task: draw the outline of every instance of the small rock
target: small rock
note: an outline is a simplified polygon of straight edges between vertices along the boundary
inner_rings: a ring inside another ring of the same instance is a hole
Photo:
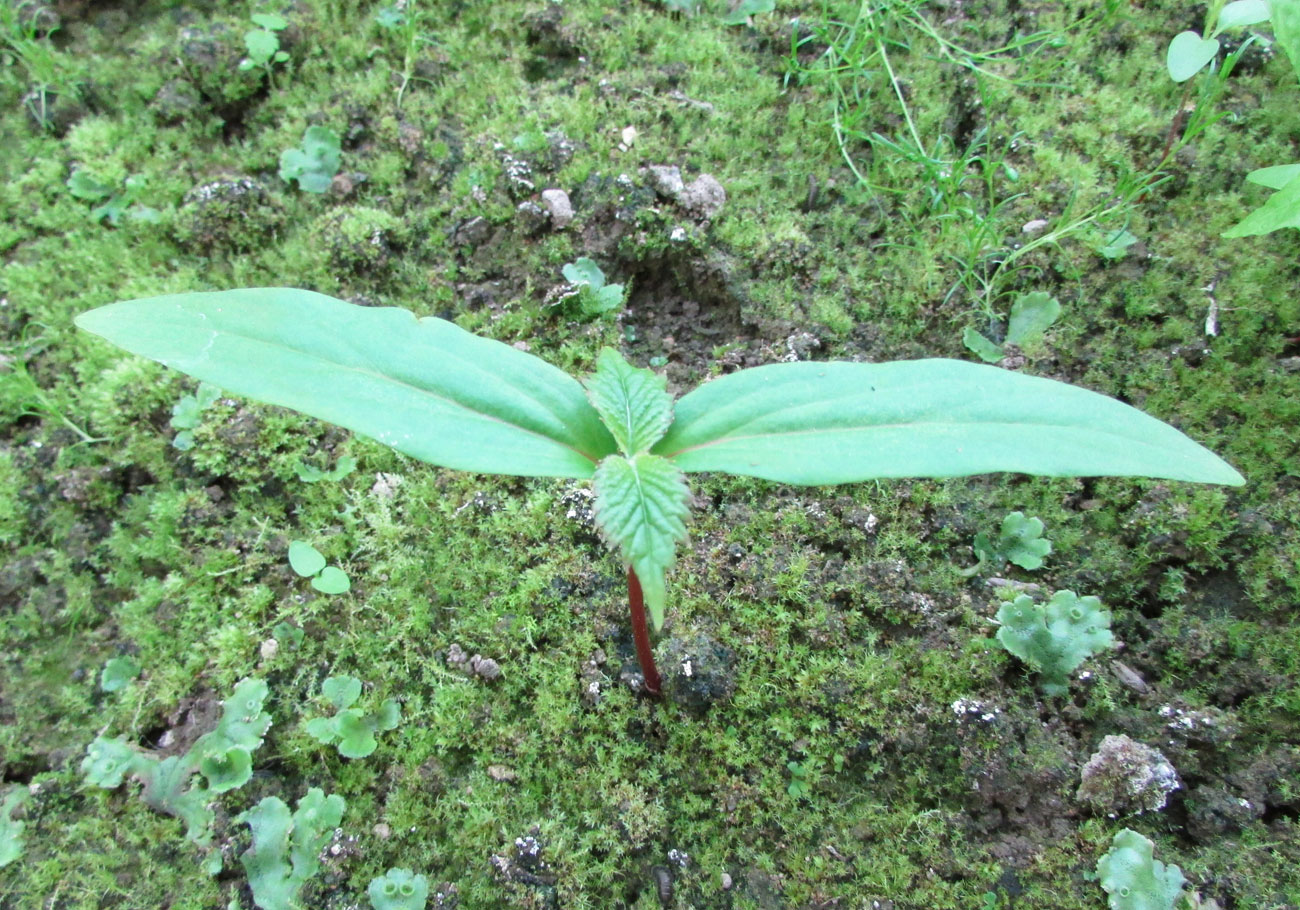
[[[279,642],[274,638],[270,638],[265,640],[261,643],[259,651],[260,655],[263,660],[271,660],[277,655],[279,648]]]
[[[1181,787],[1181,782],[1173,766],[1159,751],[1122,735],[1106,735],[1097,751],[1083,767],[1077,798],[1113,818],[1162,808],[1171,792]]]
[[[733,879],[727,872],[722,872],[720,878],[720,883],[723,890],[730,890],[733,886]]]
[[[491,658],[485,658],[477,654],[469,659],[469,665],[473,673],[485,682],[491,682],[500,678],[502,672],[499,664]]]
[[[686,209],[704,219],[712,218],[721,210],[726,200],[725,190],[715,178],[708,174],[702,174],[685,187],[678,196],[678,202]]]
[[[572,222],[574,218],[574,210],[566,192],[559,189],[546,189],[541,194],[542,202],[550,217],[552,225],[557,230],[562,229]]]
[[[635,143],[638,133],[634,126],[626,126],[621,132],[621,140],[622,144],[625,148],[630,147]]]
[[[643,169],[652,187],[660,196],[675,200],[681,194],[685,185],[679,167],[668,165],[651,165]]]
[[[1046,219],[1034,219],[1024,224],[1021,229],[1022,233],[1027,235],[1031,235],[1040,233],[1048,227],[1051,223]]]
[[[501,765],[489,765],[487,770],[489,777],[495,781],[502,782],[514,782],[517,778],[517,773],[511,768]]]
[[[386,823],[381,822],[374,825],[372,831],[379,839],[388,839],[391,835],[391,827]]]
[[[1150,690],[1145,680],[1139,673],[1120,661],[1115,660],[1111,662],[1111,669],[1118,680],[1128,688],[1140,694],[1147,694]]]
[[[697,710],[704,710],[714,704],[726,701],[734,693],[736,685],[734,652],[705,634],[697,634],[669,639],[664,648],[661,665],[662,685],[665,696],[676,703]]]
[[[379,472],[376,475],[376,480],[371,489],[371,494],[381,499],[387,500],[392,498],[402,481],[401,475]]]

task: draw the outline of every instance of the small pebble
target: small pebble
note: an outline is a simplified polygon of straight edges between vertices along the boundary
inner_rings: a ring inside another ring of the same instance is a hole
[[[552,226],[556,229],[562,229],[572,222],[574,218],[574,210],[566,192],[559,189],[546,189],[541,194],[542,204],[550,215]]]

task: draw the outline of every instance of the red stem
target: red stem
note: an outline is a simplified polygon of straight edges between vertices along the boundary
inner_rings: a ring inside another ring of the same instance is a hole
[[[644,599],[640,582],[633,568],[628,566],[628,586],[631,620],[637,657],[644,677],[645,688],[651,695],[658,695],[660,691],[660,679],[654,662],[644,608]]]

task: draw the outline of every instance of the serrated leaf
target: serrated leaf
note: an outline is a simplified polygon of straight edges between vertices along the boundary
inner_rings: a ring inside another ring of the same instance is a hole
[[[963,342],[965,346],[983,360],[989,363],[996,363],[1002,359],[1004,355],[1002,347],[971,327],[967,327],[963,333]]]
[[[530,476],[591,477],[597,462],[617,448],[577,381],[546,362],[504,344],[469,334],[452,323],[432,318],[418,319],[407,310],[356,306],[314,292],[291,289],[254,289],[237,291],[184,294],[115,303],[80,315],[76,324],[123,347],[237,394],[295,409],[370,436],[412,457],[454,469]]]
[[[351,706],[360,696],[362,689],[362,684],[360,680],[348,675],[328,677],[322,684],[322,695],[338,709],[345,709]]]
[[[1063,383],[966,362],[936,359],[875,364],[838,362],[777,364],[739,371],[709,382],[675,402],[676,421],[652,451],[669,459],[684,472],[723,471],[801,485],[835,484],[890,477],[953,477],[997,471],[1015,471],[1046,476],[1145,476],[1234,485],[1245,482],[1226,462],[1166,424],[1114,399]]]
[[[1283,228],[1300,228],[1300,177],[1296,177],[1274,193],[1260,206],[1251,212],[1239,223],[1223,233],[1222,237],[1230,239],[1267,234]]]
[[[567,264],[562,268],[562,273],[565,279],[573,284],[590,286],[594,290],[599,290],[604,286],[605,277],[603,272],[593,260],[587,257],[580,257],[575,262]]]
[[[663,437],[673,419],[673,399],[666,391],[666,379],[648,369],[632,367],[614,348],[604,348],[598,356],[596,372],[585,380],[588,399],[616,441],[623,454],[630,455],[646,451]]]
[[[1166,57],[1167,72],[1176,83],[1187,81],[1214,59],[1220,48],[1219,42],[1213,38],[1202,39],[1196,31],[1185,31],[1175,36],[1168,47]]]
[[[628,459],[614,454],[603,460],[597,470],[595,480],[596,501],[595,516],[603,535],[610,544],[617,547],[639,577],[647,608],[656,629],[662,627],[666,597],[664,574],[674,561],[676,544],[686,537],[685,521],[689,511],[689,492],[683,475],[670,461],[653,455],[637,454]]]
[[[350,581],[345,572],[335,566],[326,566],[316,577],[311,580],[311,586],[322,593],[329,595],[338,595],[346,593],[350,590]]]
[[[288,557],[291,568],[299,575],[305,577],[316,576],[326,565],[325,557],[313,546],[309,543],[304,541],[291,541],[288,550]]]
[[[1234,0],[1225,5],[1220,12],[1216,24],[1216,31],[1247,26],[1262,23],[1268,21],[1270,17],[1270,10],[1267,0]]]
[[[1046,331],[1059,317],[1061,309],[1059,302],[1049,294],[1042,292],[1033,292],[1019,295],[1012,305],[1007,332],[1007,342],[1022,347],[1041,338]]]

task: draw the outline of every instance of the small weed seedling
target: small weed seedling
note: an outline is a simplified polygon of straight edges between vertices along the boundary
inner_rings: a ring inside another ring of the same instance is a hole
[[[186,395],[179,399],[173,407],[169,426],[178,431],[172,442],[173,447],[181,451],[187,451],[193,448],[194,444],[193,430],[197,428],[200,422],[200,413],[220,398],[221,390],[209,383],[201,383],[194,394]]]
[[[1193,30],[1183,31],[1171,40],[1166,53],[1167,72],[1176,84],[1186,82],[1211,63],[1219,52],[1221,46],[1217,36],[1226,30],[1241,28],[1266,22],[1270,19],[1270,8],[1267,0],[1236,0],[1225,5],[1221,1],[1209,3],[1206,25],[1207,37]]]
[[[325,745],[336,745],[340,754],[345,758],[356,759],[367,757],[377,749],[376,733],[393,730],[399,725],[401,717],[400,705],[395,698],[385,699],[376,713],[366,713],[352,706],[361,695],[362,681],[350,676],[334,676],[326,679],[322,685],[322,694],[337,711],[332,717],[315,718],[306,724],[307,733]]]
[[[565,265],[562,270],[564,278],[577,289],[578,308],[582,316],[590,318],[612,311],[622,305],[624,298],[624,286],[619,284],[606,284],[604,273],[594,261],[586,257],[580,257],[574,262]]]
[[[299,480],[313,484],[323,481],[336,482],[340,481],[354,471],[357,465],[356,459],[351,456],[342,456],[338,460],[334,469],[326,471],[308,463],[300,460],[294,468]]]
[[[319,788],[311,788],[291,815],[287,805],[278,797],[267,797],[235,819],[249,824],[253,843],[241,856],[255,904],[262,910],[299,910],[298,896],[303,886],[320,868],[320,855],[342,818],[346,803],[341,796],[324,794]]]
[[[1109,630],[1111,614],[1102,609],[1100,600],[1093,596],[1080,597],[1071,591],[1057,591],[1046,604],[1037,605],[1028,594],[1021,594],[1013,602],[1003,602],[995,619],[999,623],[997,638],[1006,650],[1039,671],[1041,690],[1050,697],[1067,693],[1070,674],[1090,656],[1110,646],[1114,638]]]
[[[239,70],[246,71],[259,67],[264,70],[272,87],[275,85],[273,68],[273,63],[283,63],[289,61],[289,54],[281,49],[278,33],[287,28],[288,22],[278,14],[253,14],[250,19],[258,28],[247,31],[243,36],[248,56],[239,62]]]
[[[129,176],[121,186],[102,181],[84,168],[78,167],[65,182],[69,191],[76,199],[99,204],[89,211],[89,219],[96,224],[106,222],[111,226],[117,226],[124,216],[129,221],[148,223],[157,223],[161,216],[157,210],[139,203],[137,197],[147,184],[145,178],[139,175]]]
[[[1053,551],[1050,541],[1042,537],[1044,526],[1039,518],[1027,518],[1021,511],[1010,513],[1003,521],[998,536],[992,540],[984,531],[977,534],[972,545],[978,561],[977,565],[964,571],[967,576],[973,575],[987,565],[1000,570],[1008,561],[1030,571],[1041,568],[1044,558]]]
[[[1011,307],[1004,343],[1023,348],[1039,341],[1060,315],[1061,306],[1054,297],[1042,292],[1033,292],[1019,295]],[[1003,347],[969,326],[963,334],[963,344],[987,363],[997,363],[1006,355]]]
[[[372,907],[376,910],[425,910],[429,888],[425,875],[415,875],[409,869],[393,868],[388,870],[385,876],[371,881],[367,892]]]
[[[1097,863],[1096,872],[1101,885],[1107,893],[1110,910],[1174,910],[1186,881],[1179,867],[1154,860],[1154,843],[1132,829],[1125,829],[1114,836],[1111,848]]]
[[[297,181],[299,188],[303,191],[319,194],[327,192],[334,176],[338,173],[341,157],[340,137],[333,131],[323,126],[310,126],[306,131],[299,147],[286,150],[281,154],[279,176],[287,182]]]
[[[100,688],[102,692],[111,693],[123,690],[136,678],[140,675],[142,669],[138,663],[129,657],[116,657],[108,660],[102,670],[100,676]]]
[[[202,847],[211,842],[213,814],[208,807],[215,795],[242,787],[252,776],[252,753],[261,745],[272,720],[262,709],[269,690],[263,680],[247,679],[238,684],[230,698],[223,702],[223,715],[216,728],[198,739],[184,755],[160,759],[117,738],[98,737],[89,745],[81,769],[89,784],[107,789],[117,789],[129,775],[143,783],[142,798],[153,810],[182,819],[187,825],[187,837]],[[209,857],[216,863],[214,873],[220,869],[220,852]],[[190,783],[195,774],[202,776],[202,782]]]
[[[299,576],[311,578],[311,586],[322,593],[332,595],[347,593],[350,589],[350,579],[340,568],[326,565],[325,557],[309,543],[302,541],[292,541],[289,547],[288,556],[291,567]]]
[[[1233,485],[1245,482],[1231,466],[1175,429],[1113,399],[1070,385],[970,363],[939,359],[888,363],[794,362],[741,370],[712,380],[674,402],[662,376],[631,366],[615,349],[603,349],[585,383],[507,344],[475,336],[446,321],[399,309],[357,306],[310,291],[281,288],[192,293],[116,303],[78,316],[77,325],[130,350],[236,393],[296,409],[375,438],[412,457],[454,470],[594,480],[597,524],[626,565],[634,640],[648,691],[659,692],[645,615],[647,605],[655,628],[662,627],[666,601],[665,575],[686,532],[689,496],[686,473],[720,471],[798,485],[829,485],[898,477],[954,477],[1002,470],[1051,476],[1144,476]]]
[[[24,786],[19,786],[9,790],[0,801],[0,869],[20,858],[25,846],[23,835],[25,826],[23,822],[15,819],[13,814],[29,799],[29,790]]]

